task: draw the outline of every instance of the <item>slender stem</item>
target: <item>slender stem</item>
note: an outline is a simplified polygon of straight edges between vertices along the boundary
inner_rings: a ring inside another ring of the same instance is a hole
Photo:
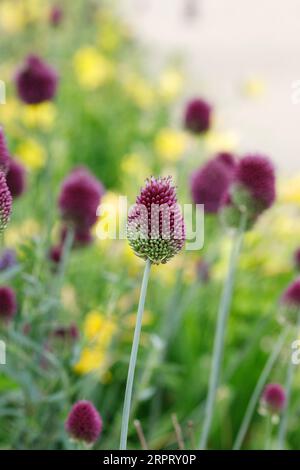
[[[138,350],[144,309],[146,295],[150,271],[151,266],[151,262],[149,259],[146,261],[140,296],[138,310],[134,335],[128,371],[125,395],[122,419],[121,432],[120,446],[120,450],[126,450],[127,446],[127,438],[131,404],[133,384]]]
[[[222,359],[226,325],[230,307],[232,296],[236,267],[242,244],[246,217],[242,217],[241,223],[239,229],[235,233],[234,239],[232,241],[232,247],[229,262],[228,270],[221,299],[219,306],[217,324],[214,342],[213,356],[210,377],[208,394],[205,408],[204,425],[199,445],[200,449],[204,449],[206,448],[212,421],[215,401],[219,379]]]
[[[272,437],[272,431],[273,427],[272,422],[272,414],[269,413],[266,417],[266,428],[265,441],[265,445],[264,450],[273,450],[271,449]]]
[[[184,450],[185,446],[184,442],[182,429],[180,423],[178,422],[178,418],[176,414],[174,413],[173,412],[171,419],[172,417],[172,422],[175,432],[176,438],[178,445],[179,450]]]
[[[278,446],[279,450],[283,450],[285,448],[286,434],[287,430],[287,426],[289,407],[291,396],[291,392],[294,374],[294,365],[289,355],[289,361],[287,370],[285,390],[286,392],[286,401],[285,405],[280,422],[278,433]],[[298,314],[298,322],[296,331],[298,333],[300,326],[300,314]]]
[[[251,421],[253,415],[258,401],[261,395],[263,388],[278,357],[283,346],[285,339],[287,335],[287,329],[285,329],[280,336],[271,353],[260,375],[254,390],[249,401],[244,417],[235,441],[234,443],[233,450],[239,450],[243,442]]]
[[[141,423],[139,420],[134,420],[134,425],[136,429],[139,440],[141,444],[142,449],[144,450],[148,450],[149,449],[144,433],[142,428]]]

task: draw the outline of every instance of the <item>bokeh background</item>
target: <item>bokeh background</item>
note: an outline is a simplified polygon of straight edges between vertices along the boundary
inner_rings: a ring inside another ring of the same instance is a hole
[[[258,151],[270,156],[277,168],[277,202],[246,235],[240,262],[226,340],[224,364],[209,448],[231,449],[258,377],[282,328],[278,320],[278,300],[284,288],[297,275],[293,254],[300,242],[299,105],[292,104],[292,85],[299,77],[299,3],[263,0],[241,5],[238,1],[129,0],[119,1],[73,0],[58,2],[64,14],[58,25],[48,20],[55,2],[43,0],[0,0],[0,79],[6,83],[6,104],[0,106],[0,123],[5,129],[10,151],[27,169],[27,191],[14,202],[12,218],[5,234],[5,247],[16,251],[17,262],[0,272],[0,282],[13,288],[17,294],[18,308],[12,323],[1,325],[0,338],[7,342],[7,364],[0,367],[0,448],[55,449],[73,448],[63,426],[72,403],[81,398],[92,400],[104,419],[103,434],[94,448],[113,449],[118,447],[123,397],[143,264],[130,250],[126,241],[97,239],[97,228],[109,223],[110,215],[95,224],[93,244],[72,251],[58,298],[52,294],[57,272],[47,253],[57,242],[61,225],[57,202],[62,181],[75,166],[85,165],[107,188],[103,201],[116,206],[118,195],[127,195],[131,203],[148,175],[172,175],[177,184],[180,203],[191,202],[189,179],[191,172],[220,150],[239,154]],[[172,421],[174,412],[181,424],[186,448],[193,448],[200,433],[210,365],[217,308],[226,268],[230,238],[217,217],[207,214],[205,224],[205,247],[200,252],[183,252],[167,265],[153,268],[150,282],[140,348],[132,415],[141,421],[150,448],[173,449],[178,447]],[[58,71],[60,79],[56,100],[37,106],[26,106],[18,99],[14,81],[15,73],[30,52],[38,54]],[[183,114],[186,100],[195,96],[205,97],[214,107],[214,125],[204,137],[195,138],[183,129]],[[288,448],[299,448],[299,374],[297,370],[289,423]],[[242,447],[249,449],[264,447],[265,418],[256,411]],[[288,359],[288,342],[271,373],[270,380],[283,383]],[[53,336],[54,329],[76,325],[80,336],[75,341]],[[129,434],[129,448],[141,448],[132,419]],[[50,192],[43,176],[50,161],[51,165]]]

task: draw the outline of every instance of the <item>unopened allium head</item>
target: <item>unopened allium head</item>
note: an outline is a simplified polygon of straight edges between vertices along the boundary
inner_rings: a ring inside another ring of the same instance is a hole
[[[297,279],[291,282],[283,293],[280,300],[281,306],[283,310],[284,319],[285,319],[292,323],[297,323],[300,318],[300,276]]]
[[[0,320],[4,321],[8,321],[12,319],[15,315],[17,310],[17,304],[16,297],[15,293],[11,287],[7,286],[0,286]]]
[[[32,105],[35,104],[39,104],[43,102],[51,100],[55,97],[58,81],[58,76],[55,70],[39,57],[35,55],[29,55],[25,61],[24,65],[19,70],[16,75],[16,86],[19,97],[24,103]]]
[[[224,196],[234,178],[236,163],[234,156],[228,153],[220,153],[213,159],[207,162],[192,174],[191,179],[191,190],[193,202],[196,204],[204,204],[204,210],[208,213],[217,213],[221,207]]]
[[[147,179],[145,184],[136,200],[136,203],[128,215],[127,234],[128,240],[136,255],[146,260],[148,259],[154,264],[165,263],[181,250],[185,241],[185,227],[183,217],[179,206],[177,202],[176,191],[174,186],[170,177],[162,178],[156,178],[152,177]]]
[[[281,413],[285,406],[286,400],[286,394],[284,388],[280,384],[274,383],[269,383],[265,388],[262,395],[261,400],[262,405],[266,408],[266,410],[272,414],[277,414]]]
[[[12,199],[6,180],[4,173],[0,171],[0,235],[6,227],[8,223],[10,217],[12,206]]]
[[[51,25],[55,27],[59,26],[63,18],[64,14],[63,9],[58,5],[56,5],[52,7],[49,14],[49,21]]]
[[[184,118],[184,125],[186,129],[195,134],[202,134],[209,130],[211,126],[212,114],[212,109],[211,105],[204,100],[200,98],[195,98],[188,102],[186,106]]]
[[[275,176],[275,172],[273,164],[267,157],[257,154],[247,155],[240,159],[236,167],[234,179],[224,199],[224,203],[223,218],[229,225],[238,226],[240,222],[243,213],[247,221],[246,228],[250,228],[264,211],[272,206],[276,197]]]
[[[299,248],[295,251],[294,256],[294,260],[295,268],[298,270],[296,271],[300,271],[300,248]]]
[[[90,228],[97,221],[97,210],[104,192],[103,184],[93,176],[87,169],[80,167],[72,171],[63,182],[60,193],[58,203],[62,218],[68,223],[73,225],[76,230],[85,231]]]
[[[72,439],[84,442],[90,445],[95,443],[99,437],[101,433],[102,429],[102,420],[100,415],[97,410],[91,402],[86,400],[81,400],[74,404],[67,418],[65,425],[66,430]]]
[[[10,158],[10,154],[8,150],[6,139],[3,128],[1,126],[0,128],[0,171],[6,173],[8,169]]]
[[[8,187],[13,198],[17,198],[23,194],[26,188],[26,172],[25,168],[21,163],[14,159],[10,159],[6,179]]]

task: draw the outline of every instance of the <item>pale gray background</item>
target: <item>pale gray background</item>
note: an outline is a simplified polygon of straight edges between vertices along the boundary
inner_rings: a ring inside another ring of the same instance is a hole
[[[166,54],[181,51],[185,57],[189,80],[188,87],[192,94],[198,92],[204,94],[215,102],[225,127],[239,131],[241,139],[241,150],[261,150],[272,157],[281,171],[287,173],[300,170],[300,104],[291,104],[292,83],[300,78],[300,0],[197,0],[199,15],[188,21],[184,15],[184,6],[189,0],[119,0],[126,16],[140,39],[152,49],[153,63]],[[251,76],[261,77],[266,83],[266,92],[260,100],[245,99],[239,95],[239,88],[242,81]]]

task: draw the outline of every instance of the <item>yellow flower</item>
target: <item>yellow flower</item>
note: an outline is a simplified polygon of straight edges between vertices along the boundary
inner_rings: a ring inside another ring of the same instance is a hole
[[[16,154],[21,161],[30,169],[36,170],[41,168],[45,165],[46,159],[46,153],[43,147],[35,140],[31,139],[24,140],[17,148]]]
[[[134,176],[135,180],[139,180],[144,181],[146,176],[151,173],[149,166],[143,161],[143,156],[137,153],[131,153],[124,156],[123,160],[121,164],[121,168],[124,173],[129,176]]]
[[[57,114],[55,105],[50,102],[46,102],[38,105],[31,105],[23,106],[21,113],[21,119],[26,126],[33,128],[40,128],[44,130],[51,130],[55,122]]]
[[[295,204],[299,205],[300,203],[300,173],[292,178],[290,178],[279,185],[279,197],[278,195],[279,202],[289,204]]]
[[[223,151],[234,151],[237,149],[239,142],[239,138],[236,132],[232,131],[219,132],[212,130],[205,135],[204,140],[206,147],[208,151],[213,153]]]
[[[11,0],[3,0],[0,5],[0,24],[1,28],[7,33],[17,33],[21,31],[25,27],[26,23],[26,17],[24,14],[24,9],[19,1],[14,2]]]
[[[111,192],[107,192],[102,199],[100,207],[101,213],[94,227],[94,231],[96,236],[103,242],[104,237],[107,237],[107,240],[112,239],[109,237],[118,237],[119,229],[121,224],[123,224],[126,217],[126,207],[123,213],[122,210],[122,200],[120,199],[121,195]]]
[[[151,107],[155,102],[155,94],[153,88],[148,84],[146,80],[139,76],[134,74],[130,74],[125,78],[124,87],[126,92],[136,105],[143,109],[147,109]]]
[[[84,46],[77,51],[73,59],[73,63],[78,82],[83,88],[92,90],[104,84],[112,78],[114,73],[114,67],[112,63],[93,46]]]
[[[92,372],[99,372],[106,376],[109,363],[108,358],[108,350],[117,328],[117,326],[114,320],[104,315],[99,310],[93,310],[87,314],[84,324],[84,337],[86,344],[82,351],[78,362],[74,366],[75,371],[81,374],[86,374]]]
[[[168,161],[177,161],[183,154],[186,149],[187,145],[187,137],[184,132],[178,131],[171,129],[166,128],[161,130],[160,130],[155,139],[155,149],[158,154],[162,157]]]
[[[167,101],[171,101],[175,99],[179,95],[182,90],[183,86],[183,75],[174,68],[170,68],[165,70],[161,76],[159,80],[159,93],[161,97]]]
[[[258,98],[262,96],[265,92],[265,88],[266,88],[265,82],[261,79],[257,77],[253,77],[246,80],[243,85],[243,91],[246,96],[252,98]]]
[[[23,223],[17,226],[13,225],[8,227],[5,233],[5,240],[9,246],[16,246],[20,243],[23,243],[26,238],[31,238],[36,235],[40,232],[40,226],[38,222],[34,219],[26,219]]]

